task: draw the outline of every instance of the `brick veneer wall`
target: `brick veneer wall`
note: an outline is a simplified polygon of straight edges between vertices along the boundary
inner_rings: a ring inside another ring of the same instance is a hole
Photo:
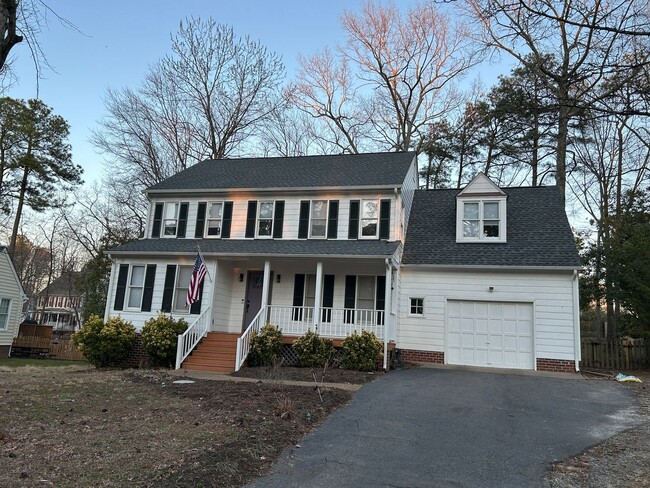
[[[136,335],[136,340],[134,344],[133,348],[130,353],[118,366],[124,368],[136,368],[145,367],[149,364],[149,360],[145,350],[142,345],[141,336],[138,332]]]
[[[400,349],[401,359],[408,362],[426,362],[444,364],[444,352],[430,351],[415,350],[407,349]]]
[[[0,345],[0,357],[7,357],[9,356],[10,348],[12,346],[6,345]]]
[[[565,360],[542,358],[537,358],[536,362],[538,371],[568,372],[570,373],[576,371],[575,365],[575,361],[569,360]]]

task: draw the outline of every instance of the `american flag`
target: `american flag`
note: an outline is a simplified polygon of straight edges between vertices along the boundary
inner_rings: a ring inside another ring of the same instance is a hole
[[[186,299],[185,308],[198,301],[199,299],[200,286],[204,279],[207,272],[207,268],[200,252],[197,255],[190,281]]]

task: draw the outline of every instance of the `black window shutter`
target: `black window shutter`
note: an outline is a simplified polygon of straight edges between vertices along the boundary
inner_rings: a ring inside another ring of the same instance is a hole
[[[283,231],[283,227],[284,211],[285,202],[280,200],[275,202],[274,220],[273,227],[273,238],[282,238]]]
[[[337,237],[338,218],[339,204],[338,200],[333,200],[329,202],[329,213],[328,222],[327,239],[336,239]]]
[[[360,201],[354,200],[350,202],[349,226],[348,235],[348,239],[358,239],[359,225],[359,221]]]
[[[126,286],[128,277],[129,265],[127,264],[121,264],[119,269],[116,292],[114,306],[114,310],[119,311],[123,310],[126,290]]]
[[[151,311],[151,306],[152,302],[153,292],[156,270],[156,264],[150,264],[146,266],[144,287],[143,294],[143,298],[141,307],[141,311],[146,312]]]
[[[293,307],[302,307],[303,303],[305,280],[305,274],[295,274],[294,288],[293,299]],[[302,320],[302,308],[294,308],[292,316],[293,320]]]
[[[230,238],[231,226],[232,220],[233,202],[231,201],[224,202],[222,223],[221,236],[223,238]]]
[[[197,211],[197,215],[195,231],[195,238],[203,238],[204,235],[205,221],[207,202],[199,202]]]
[[[154,217],[151,238],[160,238],[160,235],[162,223],[162,217],[164,205],[163,203],[156,203],[154,211]]]
[[[380,205],[380,211],[379,234],[379,239],[389,239],[390,235],[390,208],[391,204],[390,200],[381,200]]]
[[[254,238],[255,236],[256,215],[257,209],[257,201],[249,201],[248,203],[247,218],[246,223],[245,238]]]
[[[345,291],[344,308],[350,310],[346,310],[344,316],[344,323],[353,323],[355,319],[354,318],[354,311],[356,300],[356,275],[346,275],[345,284]]]
[[[309,221],[310,205],[310,201],[301,201],[300,204],[299,222],[298,237],[300,239],[305,239],[308,237]]]
[[[183,201],[180,205],[178,221],[177,238],[185,238],[186,234],[187,223],[188,211],[189,203]]]
[[[331,322],[331,316],[333,304],[334,290],[335,275],[325,275],[323,283],[323,296],[322,305],[324,309],[322,311],[322,322]],[[326,307],[329,310],[325,310]]]
[[[382,275],[377,276],[376,287],[376,310],[380,311],[377,315],[378,325],[384,325],[385,305],[386,277]]]
[[[200,286],[199,292],[199,296],[198,300],[190,305],[190,314],[194,314],[196,315],[200,314],[201,310],[201,306],[202,300],[203,289],[205,281],[203,281]]]
[[[171,312],[175,280],[176,272],[176,265],[167,265],[164,284],[162,303],[161,308],[161,312],[165,312],[167,313]]]

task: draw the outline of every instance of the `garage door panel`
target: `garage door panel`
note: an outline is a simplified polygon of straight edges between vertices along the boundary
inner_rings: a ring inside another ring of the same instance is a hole
[[[447,304],[447,363],[454,364],[529,369],[534,369],[533,352],[533,303],[524,303],[449,300]]]

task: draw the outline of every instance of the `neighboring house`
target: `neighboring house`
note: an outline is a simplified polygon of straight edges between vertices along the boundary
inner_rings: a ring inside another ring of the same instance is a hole
[[[372,154],[204,161],[146,190],[150,204],[146,237],[110,250],[113,265],[105,315],[120,315],[140,328],[147,319],[161,312],[185,318],[193,327],[183,340],[179,363],[207,330],[234,339],[222,348],[238,358],[210,358],[208,348],[188,358],[185,364],[201,369],[239,369],[246,357],[250,333],[267,321],[282,328],[284,336],[300,336],[310,327],[326,337],[342,338],[362,328],[376,333],[388,350],[389,342],[409,360],[510,368],[577,370],[580,352],[577,286],[578,256],[558,190],[554,187],[500,189],[481,173],[463,190],[419,191],[415,153]],[[206,259],[208,272],[199,301],[186,311],[184,301],[198,245]]]
[[[80,326],[80,318],[83,305],[83,299],[78,286],[79,272],[67,271],[57,278],[39,293],[36,302],[36,306],[34,310],[30,311],[30,316],[40,324],[52,326],[54,330],[75,332]]]
[[[6,357],[10,355],[13,338],[17,335],[22,313],[22,308],[25,295],[7,250],[6,246],[0,246],[0,357]]]

